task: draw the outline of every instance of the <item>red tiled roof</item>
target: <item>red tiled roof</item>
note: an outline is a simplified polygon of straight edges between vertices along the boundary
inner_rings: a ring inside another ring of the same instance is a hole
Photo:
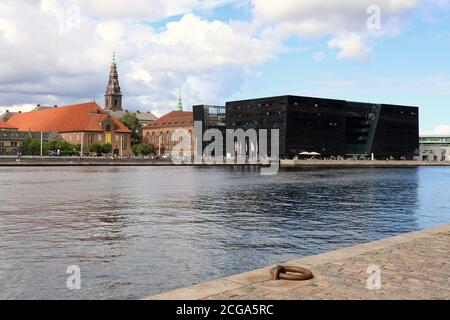
[[[144,129],[162,128],[169,127],[180,127],[193,126],[194,124],[193,116],[193,112],[173,111],[147,125]]]
[[[15,114],[8,122],[9,124],[18,127],[19,131],[52,132],[99,132],[103,131],[101,123],[110,118],[116,127],[116,132],[127,133],[132,132],[114,117],[104,110],[94,102],[87,103],[43,110]]]
[[[12,125],[7,122],[0,120],[0,129],[4,129],[17,130],[18,128]]]

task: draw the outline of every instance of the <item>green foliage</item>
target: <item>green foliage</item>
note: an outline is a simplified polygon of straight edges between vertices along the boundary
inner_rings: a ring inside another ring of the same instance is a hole
[[[40,142],[32,139],[33,138],[29,137],[23,142],[23,154],[30,155],[40,155]]]
[[[128,113],[121,118],[119,119],[127,128],[131,130],[131,145],[137,145],[141,143],[142,139],[142,125],[140,124],[138,119],[135,114]]]
[[[141,154],[142,155],[146,156],[152,153],[153,153],[154,150],[152,146],[145,144],[140,144],[136,145],[133,145],[132,150],[133,154],[136,155],[136,156]]]
[[[141,146],[141,153],[146,156],[152,153],[153,151],[153,147],[149,145],[145,144]]]
[[[132,147],[132,151],[135,156],[136,154],[136,156],[140,154],[140,147],[141,145],[136,144],[138,145],[133,145]]]
[[[111,144],[106,144],[102,146],[102,152],[106,154],[112,153],[113,148]]]
[[[76,154],[81,151],[81,145],[79,144],[76,145],[68,143],[67,141],[51,141],[43,143],[43,154],[44,156],[48,155],[50,151],[55,153],[59,150],[61,156],[71,156]],[[40,155],[40,141],[34,140],[30,137],[23,141],[22,153],[25,155]],[[99,154],[108,154],[112,153],[113,148],[111,144],[99,145],[101,144],[94,144],[89,146],[89,152]]]
[[[93,153],[100,154],[103,152],[103,148],[102,145],[98,144],[93,144],[89,146],[89,152]]]
[[[81,145],[75,145],[71,144],[66,141],[59,141],[53,140],[55,141],[43,142],[43,156],[48,155],[49,151],[55,152],[60,149],[60,156],[67,155],[74,155],[75,151],[81,151]],[[34,140],[30,137],[29,137],[23,141],[22,153],[25,155],[40,155],[40,151],[41,147],[40,141]]]

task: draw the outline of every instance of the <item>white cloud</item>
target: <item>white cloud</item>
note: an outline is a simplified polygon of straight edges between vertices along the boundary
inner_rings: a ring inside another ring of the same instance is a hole
[[[353,31],[357,29],[365,28],[368,17],[367,8],[374,5],[380,7],[382,15],[387,19],[401,15],[415,8],[418,4],[418,0],[336,0],[332,1],[324,0],[281,0],[277,1],[267,0],[254,0],[254,10],[255,16],[258,20],[279,23],[277,24],[292,23],[297,27],[297,31],[303,36],[308,35],[320,35],[324,33],[333,33],[336,31]]]
[[[357,34],[342,34],[336,37],[335,37],[328,42],[328,46],[332,49],[339,49],[339,53],[337,55],[337,59],[352,59],[360,61],[367,59],[370,54],[371,50],[364,42],[361,37]]]
[[[18,111],[26,112],[31,111],[34,107],[35,109],[36,105],[28,104],[24,104],[22,105],[18,105],[10,107],[0,107],[0,115],[7,111],[12,112],[20,112]]]
[[[437,135],[450,135],[450,125],[448,124],[439,124],[434,130],[434,134]]]
[[[421,131],[420,134],[422,136],[429,136],[438,135],[443,136],[450,135],[450,124],[441,124],[437,126],[434,129],[430,130]]]
[[[121,19],[154,21],[168,17],[190,13],[194,10],[211,10],[229,3],[238,2],[235,0],[150,0],[129,0],[125,2],[122,0],[108,0],[106,3],[105,0],[65,0],[66,5],[76,5],[80,7],[83,12],[101,19]]]
[[[417,6],[417,0],[278,0],[132,0],[125,2],[117,0],[104,1],[100,0],[2,0],[0,4],[0,105],[47,104],[66,104],[95,99],[102,102],[112,51],[117,50],[122,88],[126,107],[130,109],[151,110],[161,114],[176,107],[178,88],[182,88],[186,106],[201,103],[221,103],[240,89],[245,80],[258,74],[254,67],[272,60],[287,49],[283,40],[294,34],[301,40],[312,37],[323,38],[331,50],[337,50],[336,58],[363,60],[370,56],[373,37],[400,31],[405,15]],[[221,21],[202,18],[201,13],[230,3],[251,6],[253,15],[249,21]],[[373,34],[366,29],[367,7],[374,3],[382,8],[383,31]],[[316,52],[313,57],[317,61],[323,60],[328,52]],[[158,27],[153,28],[150,22],[159,21]],[[172,22],[162,23],[168,16]]]
[[[173,110],[176,105],[178,88],[182,87],[186,106],[199,103],[223,103],[232,90],[238,90],[245,78],[251,73],[248,67],[264,63],[275,57],[284,46],[269,33],[254,34],[247,23],[229,23],[205,20],[197,15],[189,13],[170,23],[161,31],[155,31],[148,23],[131,20],[113,20],[81,14],[78,28],[66,29],[68,4],[79,3],[83,10],[101,10],[97,2],[44,0],[39,3],[31,1],[20,2],[5,0],[0,6],[0,44],[0,105],[40,104],[66,104],[95,99],[102,102],[108,74],[112,51],[117,50],[121,82],[124,95],[125,107],[130,109],[151,110],[161,113]],[[127,12],[126,6],[134,5],[151,6],[160,2],[135,1],[126,5],[121,1],[107,2],[111,7],[104,14],[106,18],[114,16],[117,8],[124,8],[123,16],[133,17],[133,12]],[[181,3],[204,8],[213,7],[229,1],[187,1]]]
[[[419,0],[336,0],[332,1],[326,0],[282,0],[278,1],[268,0],[254,0],[254,9],[255,21],[261,25],[271,25],[282,33],[289,34],[295,34],[301,38],[316,37],[331,37],[330,47],[341,49],[336,56],[340,59],[353,59],[362,60],[369,55],[371,48],[366,43],[368,38],[388,34],[397,34],[402,27],[405,14],[416,8]],[[368,30],[367,23],[370,16],[367,12],[368,6],[377,5],[381,10],[382,30]]]

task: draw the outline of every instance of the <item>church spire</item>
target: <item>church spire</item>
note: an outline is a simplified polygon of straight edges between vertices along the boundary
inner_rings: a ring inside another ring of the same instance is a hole
[[[178,102],[177,111],[179,111],[179,112],[183,111],[183,106],[181,93],[181,89],[180,88],[179,94],[179,98]]]
[[[117,53],[113,52],[113,58],[110,70],[109,78],[108,83],[106,90],[105,97],[105,109],[111,111],[122,111],[122,95],[120,86],[116,60],[116,54]]]

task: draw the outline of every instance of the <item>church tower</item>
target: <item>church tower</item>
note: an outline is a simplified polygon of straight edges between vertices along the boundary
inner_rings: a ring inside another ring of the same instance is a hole
[[[180,88],[179,94],[179,98],[177,107],[176,111],[181,112],[183,111],[183,106],[181,94],[181,90]]]
[[[106,89],[105,98],[105,110],[116,112],[117,111],[122,111],[122,96],[117,68],[116,57],[115,59],[115,52],[113,55],[113,60],[110,71],[108,84]]]

